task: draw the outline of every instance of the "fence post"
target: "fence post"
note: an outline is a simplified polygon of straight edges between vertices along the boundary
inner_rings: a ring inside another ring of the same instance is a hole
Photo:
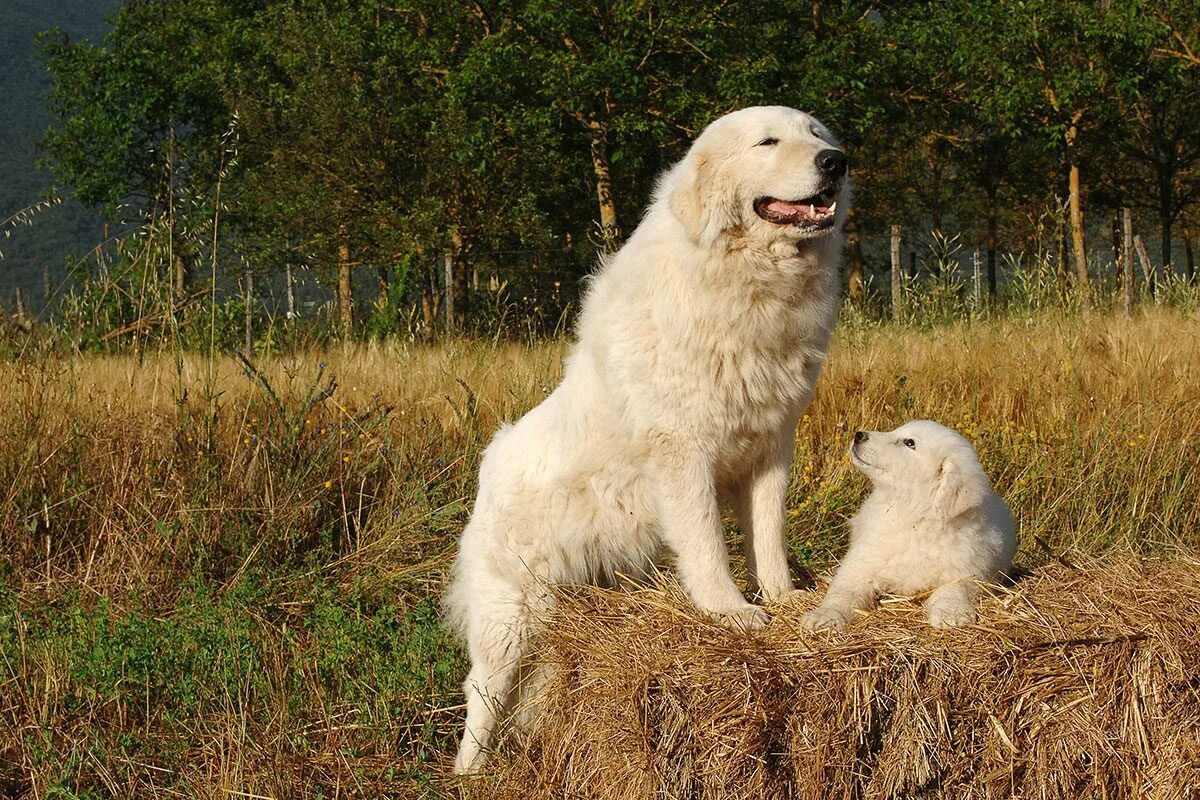
[[[253,320],[252,316],[253,296],[253,275],[248,263],[244,271],[244,351],[249,357],[253,357]]]
[[[1133,237],[1133,244],[1139,260],[1142,266],[1143,273],[1150,296],[1157,301],[1155,271],[1150,261],[1143,241],[1139,234]]]
[[[981,296],[981,261],[979,251],[975,250],[972,255],[973,277],[973,297],[975,309],[977,312],[981,306],[982,299]]]
[[[294,320],[296,316],[295,307],[294,280],[292,266],[289,262],[286,266],[286,290],[287,312],[286,319],[289,321]]]
[[[1134,282],[1132,216],[1130,208],[1122,208],[1122,215],[1123,230],[1122,237],[1121,275],[1124,300],[1124,311],[1127,316],[1132,315],[1135,301]]]
[[[901,226],[894,223],[891,227],[891,284],[892,312],[893,320],[898,321],[902,318],[903,310],[901,263]]]
[[[454,258],[452,252],[448,249],[443,252],[445,312],[445,325],[447,332],[454,332],[456,324],[453,283],[454,273]]]

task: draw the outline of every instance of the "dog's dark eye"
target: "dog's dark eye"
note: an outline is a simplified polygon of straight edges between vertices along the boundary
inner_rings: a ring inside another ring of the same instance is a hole
[[[914,439],[906,438],[902,442],[905,446],[911,449],[915,449],[916,444]]]
[[[758,142],[756,146],[771,146],[775,145],[779,143],[778,139],[773,137],[765,138]]]

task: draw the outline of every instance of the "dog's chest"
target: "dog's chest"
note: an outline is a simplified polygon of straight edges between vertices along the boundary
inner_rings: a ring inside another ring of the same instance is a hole
[[[683,402],[695,415],[694,423],[721,451],[737,460],[737,453],[759,449],[765,441],[773,441],[783,427],[790,424],[808,402],[823,359],[827,335],[797,314],[774,319],[731,319],[725,329],[709,340],[693,339],[682,345],[690,351],[680,362],[693,364],[696,371],[690,386],[693,395]]]

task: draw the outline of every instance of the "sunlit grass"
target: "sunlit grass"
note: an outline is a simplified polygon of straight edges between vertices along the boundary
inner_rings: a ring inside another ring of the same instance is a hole
[[[434,345],[389,343],[258,359],[250,372],[237,360],[164,352],[143,357],[46,357],[0,364],[0,635],[0,793],[73,796],[230,796],[230,791],[272,796],[418,796],[435,793],[454,731],[461,656],[438,629],[433,603],[471,503],[479,454],[500,422],[516,418],[544,398],[558,381],[566,342],[525,346],[479,340]],[[1115,315],[1058,313],[957,323],[925,330],[858,323],[840,329],[814,402],[800,424],[788,518],[790,540],[801,559],[826,566],[841,552],[847,520],[869,488],[844,457],[854,429],[887,429],[911,418],[934,418],[966,434],[1020,521],[1021,561],[1036,564],[1061,549],[1154,551],[1200,541],[1200,320],[1172,311],[1152,308],[1130,320]]]

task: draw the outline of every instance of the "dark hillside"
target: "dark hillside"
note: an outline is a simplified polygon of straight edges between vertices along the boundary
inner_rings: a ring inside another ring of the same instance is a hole
[[[41,31],[57,28],[72,38],[99,40],[105,29],[105,17],[119,4],[119,0],[0,0],[0,72],[4,77],[4,91],[0,93],[0,215],[1,220],[37,201],[54,183],[49,173],[35,166],[37,143],[50,120],[44,104],[49,82],[35,40]],[[59,286],[65,276],[65,256],[96,244],[100,229],[99,216],[71,201],[38,215],[33,226],[18,228],[8,240],[0,240],[0,305],[11,309],[15,287],[22,287],[37,309],[42,303],[43,267],[49,265],[52,286]]]

